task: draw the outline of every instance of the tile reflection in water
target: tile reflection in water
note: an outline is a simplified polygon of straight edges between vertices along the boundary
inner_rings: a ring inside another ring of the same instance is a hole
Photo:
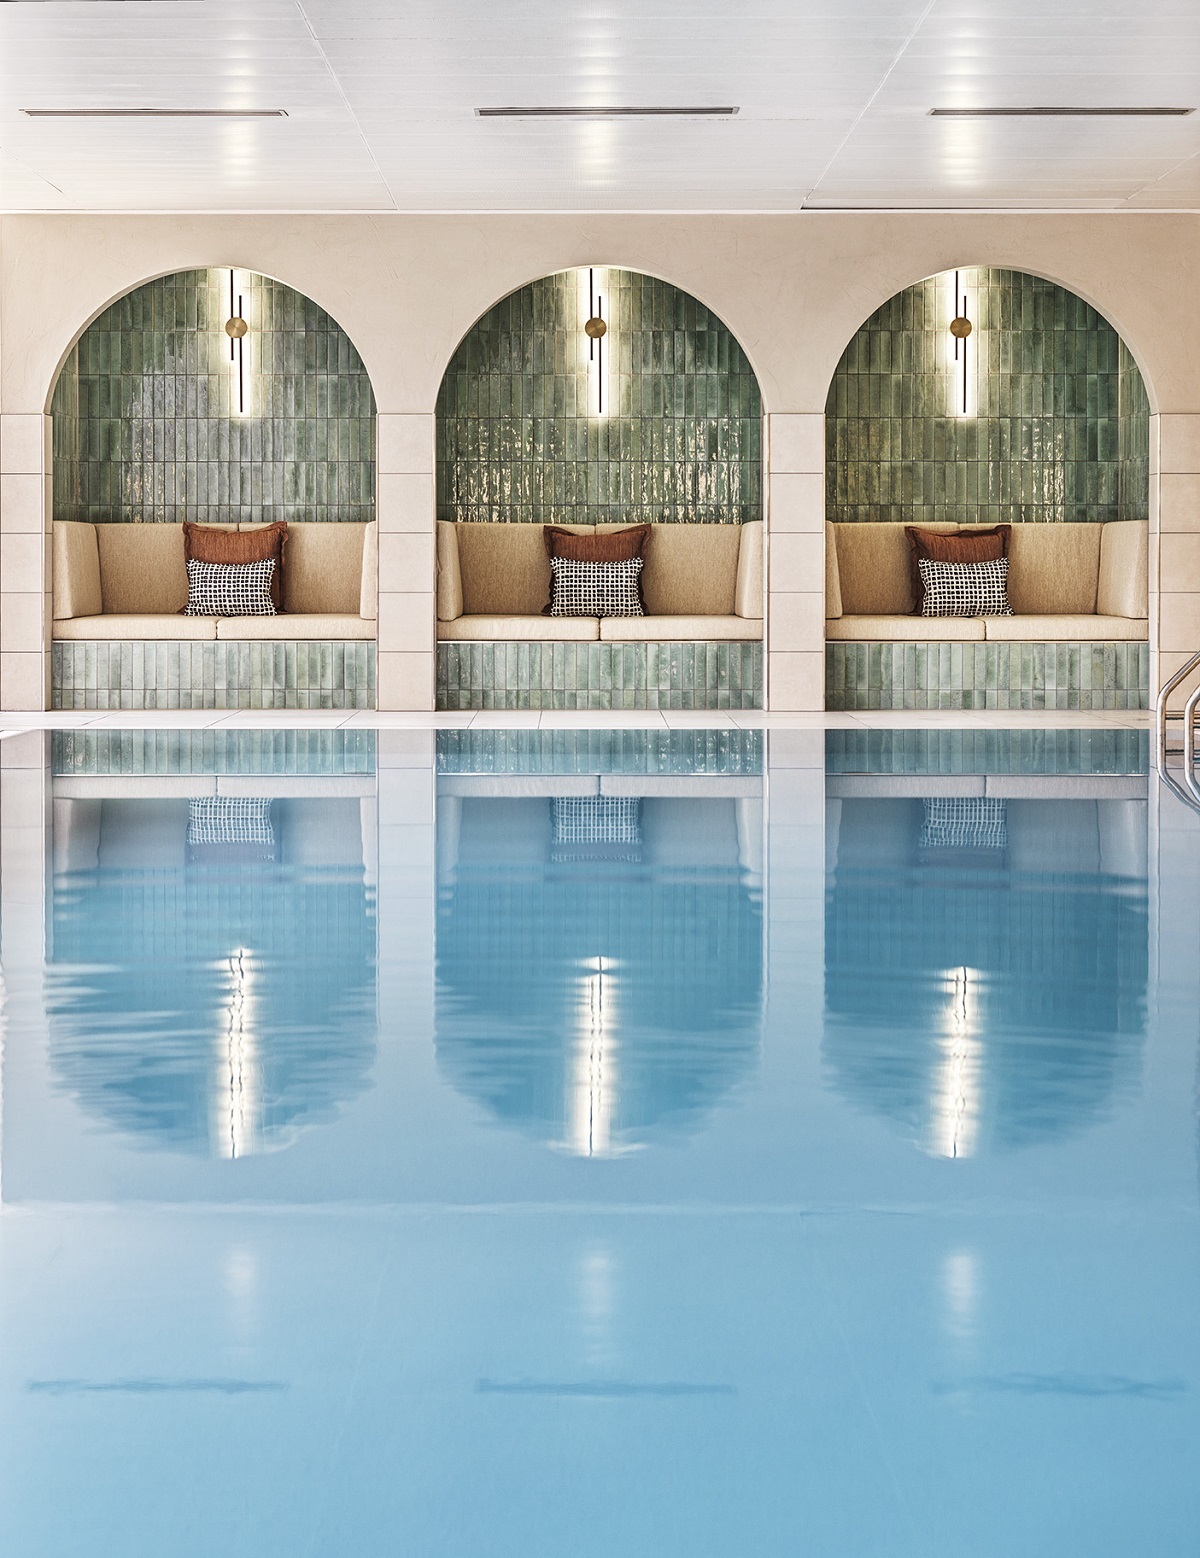
[[[1061,1139],[1108,1116],[1120,1097],[1136,1083],[1147,1020],[1148,934],[1145,785],[1143,780],[1079,781],[1099,793],[1045,799],[959,794],[898,794],[899,781],[831,777],[826,844],[832,861],[826,888],[826,1019],[822,1053],[830,1082],[845,1097],[898,1123],[934,1157],[961,1158]],[[984,779],[954,783],[961,792],[984,789]]]
[[[282,1148],[308,1125],[330,1120],[366,1087],[375,1055],[375,904],[363,835],[372,831],[374,798],[216,795],[125,798],[63,792],[113,782],[60,780],[54,802],[53,888],[46,993],[51,1072],[93,1121],[150,1147],[233,1159]]]
[[[740,1082],[753,1076],[759,1055],[763,992],[762,779],[577,774],[556,776],[443,775],[438,794],[437,1057],[442,1075],[504,1123],[575,1156],[608,1158],[691,1129]]]

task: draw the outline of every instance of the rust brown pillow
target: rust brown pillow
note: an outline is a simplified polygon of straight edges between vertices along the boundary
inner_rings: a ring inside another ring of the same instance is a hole
[[[643,556],[645,545],[650,535],[651,526],[644,524],[610,532],[591,532],[581,535],[553,525],[543,525],[543,538],[547,553],[551,559],[560,558],[584,562],[622,562]],[[554,588],[552,581],[551,588],[551,600],[542,610],[543,615],[552,615]],[[639,573],[638,584],[638,596],[644,610],[644,600],[642,596],[642,579]]]
[[[950,533],[936,532],[913,526],[906,526],[905,531],[910,547],[910,576],[915,603],[913,615],[922,615],[924,586],[920,576],[919,561],[923,559],[936,562],[969,563],[992,561],[1007,556],[1012,525],[1002,524],[994,527],[966,529]]]
[[[650,525],[643,524],[616,531],[581,535],[553,525],[543,526],[543,538],[549,556],[589,562],[610,562],[623,561],[642,556],[646,541],[650,534]]]
[[[252,531],[227,531],[186,522],[183,526],[185,558],[212,563],[237,564],[272,559],[276,562],[271,585],[271,597],[278,614],[284,611],[283,569],[287,537],[286,522],[277,522]]]

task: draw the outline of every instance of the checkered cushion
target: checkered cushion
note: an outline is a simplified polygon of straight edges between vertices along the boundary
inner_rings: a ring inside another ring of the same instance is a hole
[[[188,602],[184,614],[188,616],[211,616],[224,617],[276,615],[276,608],[271,598],[270,589],[276,564],[273,558],[242,564],[211,563],[189,558],[186,563],[188,582]]]
[[[921,615],[928,617],[967,617],[1013,615],[1007,594],[1008,558],[970,563],[949,563],[920,558],[918,564],[925,593]]]
[[[590,562],[554,556],[551,560],[552,582],[550,615],[556,617],[631,617],[644,615],[639,585],[643,564],[641,556],[614,562]]]
[[[975,797],[941,797],[924,799],[924,819],[919,847],[926,849],[947,848],[1006,849],[1008,844],[1006,802],[1003,798]]]
[[[211,844],[274,844],[270,798],[217,796],[190,799],[187,839],[188,845]]]

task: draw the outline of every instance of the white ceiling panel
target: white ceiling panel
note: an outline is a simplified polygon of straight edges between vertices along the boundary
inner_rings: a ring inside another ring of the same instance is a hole
[[[0,207],[11,210],[788,210],[845,206],[1194,209],[1200,207],[1200,112],[1178,119],[932,119],[931,107],[1176,105],[1200,109],[1200,0],[710,0],[505,0],[8,0],[0,0]],[[736,105],[736,119],[480,120],[479,106]],[[287,118],[259,120],[28,118],[22,109],[147,108],[186,110],[285,109]]]

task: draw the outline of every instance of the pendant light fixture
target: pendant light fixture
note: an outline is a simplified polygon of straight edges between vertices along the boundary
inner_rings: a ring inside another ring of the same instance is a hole
[[[960,272],[955,270],[955,287],[954,316],[949,327],[955,343],[954,355],[957,363],[961,353],[962,373],[962,413],[966,415],[968,410],[967,341],[974,327],[967,314],[967,300],[965,283],[962,287],[960,304]]]
[[[235,301],[235,272],[230,269],[230,316],[225,325],[225,331],[230,340],[230,361],[236,366],[238,413],[245,414],[245,392],[243,343],[249,328],[243,314],[243,297],[237,292]]]
[[[595,362],[597,371],[597,412],[602,415],[604,410],[603,391],[603,342],[608,326],[603,317],[603,299],[595,290],[594,270],[589,267],[589,316],[583,328],[589,340],[589,362]]]

